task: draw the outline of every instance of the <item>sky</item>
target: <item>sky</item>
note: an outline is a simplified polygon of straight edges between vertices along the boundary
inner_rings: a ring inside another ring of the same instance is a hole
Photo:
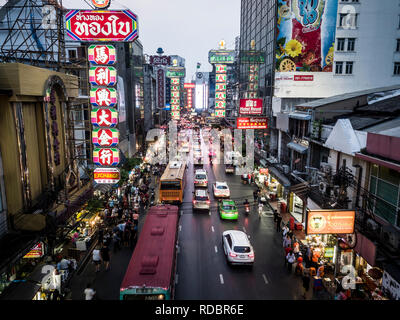
[[[155,55],[157,48],[162,47],[165,55],[178,55],[185,58],[186,70],[186,82],[190,81],[195,75],[197,62],[201,63],[200,71],[209,72],[212,68],[208,61],[208,51],[212,49],[218,49],[220,40],[225,40],[227,49],[234,49],[235,39],[240,33],[240,0],[119,0],[112,0],[110,9],[129,9],[138,16],[138,27],[139,39],[143,46],[144,54]],[[91,7],[83,0],[62,0],[62,5],[69,9],[86,9]]]

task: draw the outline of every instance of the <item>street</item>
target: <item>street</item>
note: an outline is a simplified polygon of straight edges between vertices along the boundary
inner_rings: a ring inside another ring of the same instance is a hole
[[[271,209],[265,205],[261,219],[258,218],[257,205],[253,201],[253,191],[257,188],[253,185],[243,184],[240,175],[225,172],[225,164],[207,163],[202,166],[208,174],[208,191],[211,203],[211,211],[194,211],[192,205],[194,186],[194,165],[189,160],[186,172],[186,183],[183,202],[180,206],[180,214],[178,244],[177,272],[175,278],[175,300],[230,300],[301,299],[301,278],[289,273],[284,265],[284,256],[281,233],[277,233]],[[95,273],[95,267],[90,260],[81,273],[75,276],[71,282],[71,300],[84,300],[83,292],[89,282],[96,291],[99,300],[118,300],[120,286],[133,251],[127,247],[122,247],[121,251],[113,252],[111,258],[111,270],[106,271],[103,265],[99,273]],[[223,230],[242,230],[248,235],[255,252],[255,261],[253,267],[243,266],[229,266],[226,261],[221,240]],[[239,217],[237,221],[228,221],[220,219],[217,209],[218,200],[213,197],[212,184],[216,181],[227,181],[231,194],[231,199],[235,201],[239,211]],[[244,212],[243,202],[246,198],[251,204],[251,212],[247,216]],[[203,153],[208,151],[208,147],[201,138],[201,148]],[[139,232],[146,216],[141,212],[139,223]],[[188,156],[190,160],[193,150],[189,150]],[[312,299],[311,289],[309,293]]]

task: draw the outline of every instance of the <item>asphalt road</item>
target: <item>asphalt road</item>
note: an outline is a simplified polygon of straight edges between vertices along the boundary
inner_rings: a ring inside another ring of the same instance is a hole
[[[208,188],[212,207],[211,212],[193,212],[192,206],[194,167],[190,162],[187,171],[184,201],[180,208],[179,242],[177,267],[175,296],[175,300],[244,300],[301,299],[301,279],[293,274],[289,274],[284,266],[284,258],[281,235],[275,231],[272,212],[265,211],[259,220],[255,205],[250,215],[246,216],[244,212],[243,202],[246,197],[252,204],[254,186],[242,184],[240,176],[233,174],[225,174],[225,166],[221,164],[204,164],[209,180]],[[111,256],[111,270],[105,272],[104,265],[99,273],[95,273],[93,264],[89,262],[80,274],[75,276],[71,282],[71,300],[84,300],[83,292],[87,283],[91,282],[100,300],[119,300],[119,288],[133,252],[130,248],[123,248]],[[222,246],[222,231],[233,229],[245,231],[249,236],[255,252],[255,262],[253,268],[238,266],[231,267],[227,264]],[[236,201],[239,208],[239,221],[229,221],[221,220],[217,212],[217,202],[212,195],[212,183],[216,181],[227,181],[231,192],[231,198]],[[207,152],[208,148],[202,140],[202,152]],[[139,223],[139,231],[144,219],[142,214]],[[312,294],[310,289],[310,299]]]

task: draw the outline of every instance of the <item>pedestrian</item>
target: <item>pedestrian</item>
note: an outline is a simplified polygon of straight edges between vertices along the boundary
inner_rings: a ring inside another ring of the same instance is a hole
[[[288,246],[284,248],[284,253],[285,251],[284,258],[285,258],[284,260],[284,264],[286,267],[287,263],[287,258],[286,258],[288,254],[292,251],[292,249],[288,244]]]
[[[118,252],[116,251],[120,250],[120,243],[121,239],[116,231],[115,233],[114,231],[113,236],[113,248],[114,252]]]
[[[283,241],[283,247],[286,248],[288,246],[292,247],[291,246],[291,240],[289,236],[287,234]]]
[[[297,258],[300,254],[300,248],[299,244],[297,240],[295,240],[295,242],[293,244],[293,251]]]
[[[103,228],[100,227],[98,230],[98,243],[101,244],[103,243],[104,237],[104,232]]]
[[[276,231],[279,232],[281,231],[281,225],[282,217],[279,213],[277,216],[277,222],[276,220],[277,225],[276,227]]]
[[[137,224],[136,226],[133,222],[130,227],[131,231],[130,240],[130,249],[133,249],[137,238]]]
[[[290,274],[292,270],[292,266],[296,259],[295,255],[294,255],[293,251],[290,251],[286,258],[287,258],[288,270],[288,271]]]
[[[287,233],[289,230],[289,229],[286,224],[285,224],[282,230],[282,234],[283,238],[285,238],[287,234]]]
[[[277,220],[278,214],[278,212],[275,208],[273,211],[274,218],[274,222],[278,221]]]
[[[310,278],[309,273],[307,269],[304,269],[302,276],[303,292],[303,298],[306,299],[306,295],[309,290],[310,280]]]
[[[257,190],[254,190],[253,193],[254,202],[257,202],[258,197],[258,193]]]
[[[92,287],[91,289],[91,285],[92,284],[88,283],[85,290],[84,289],[85,300],[94,300],[96,293],[96,292]]]
[[[99,272],[100,268],[101,261],[100,248],[101,248],[98,244],[94,250],[93,249],[92,258],[93,262],[95,265],[96,273]]]
[[[110,270],[110,254],[108,246],[104,243],[103,242],[103,246],[100,251],[101,257],[102,260],[105,264],[106,271]]]
[[[263,211],[263,205],[260,201],[258,208],[258,213],[260,219]]]

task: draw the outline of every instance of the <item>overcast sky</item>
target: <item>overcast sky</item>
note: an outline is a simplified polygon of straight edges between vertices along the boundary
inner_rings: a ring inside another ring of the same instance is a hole
[[[117,0],[112,0],[110,9],[124,9],[128,8],[138,16],[139,24],[139,39],[143,45],[144,54],[155,55],[157,48],[162,47],[165,55],[179,55],[186,59],[186,81],[190,81],[196,71],[197,62],[201,63],[200,70],[206,72],[212,69],[208,61],[208,50],[218,49],[218,44],[221,39],[225,40],[227,49],[234,49],[235,38],[240,32],[240,0]],[[62,5],[69,9],[84,9],[90,7],[82,0],[62,0]]]

